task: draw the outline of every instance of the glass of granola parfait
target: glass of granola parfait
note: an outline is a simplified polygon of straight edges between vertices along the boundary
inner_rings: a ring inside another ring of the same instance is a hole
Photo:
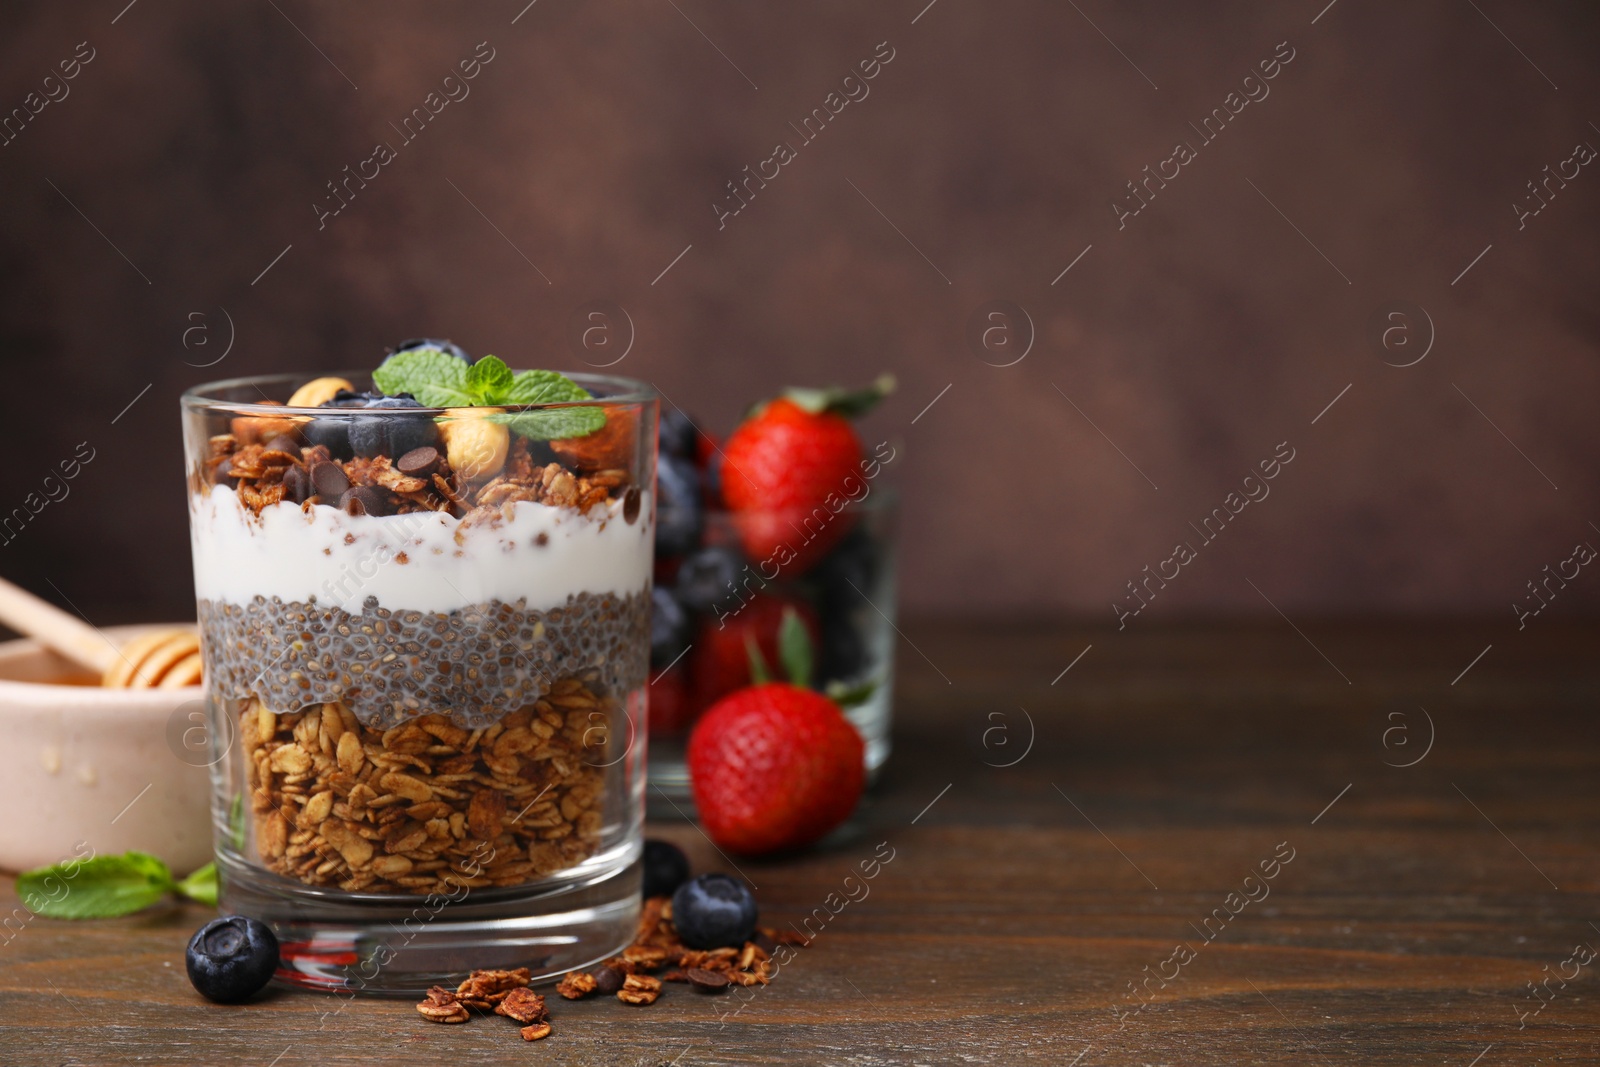
[[[201,386],[182,398],[195,576],[211,728],[214,820],[223,909],[271,921],[282,945],[282,980],[317,988],[413,994],[470,969],[528,967],[535,977],[563,973],[611,955],[632,937],[639,907],[657,401],[648,386],[621,379],[512,370],[493,356],[474,361],[449,341],[407,342],[370,375],[254,377]]]

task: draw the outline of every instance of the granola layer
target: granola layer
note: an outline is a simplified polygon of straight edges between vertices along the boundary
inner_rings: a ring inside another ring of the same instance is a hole
[[[510,886],[540,879],[583,862],[598,849],[606,822],[604,777],[610,751],[626,741],[610,735],[624,710],[578,678],[557,680],[548,696],[506,715],[488,728],[466,730],[434,714],[383,731],[362,724],[345,704],[335,702],[281,715],[254,697],[234,703],[249,792],[250,836],[259,861],[269,870],[305,884],[368,892],[447,893],[463,887]]]

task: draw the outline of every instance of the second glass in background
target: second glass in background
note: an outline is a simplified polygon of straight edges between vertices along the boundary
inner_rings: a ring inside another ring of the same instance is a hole
[[[787,566],[751,558],[745,549],[748,526],[776,519],[719,509],[676,509],[667,504],[669,490],[662,486],[658,510],[649,707],[651,811],[653,816],[682,817],[692,813],[685,753],[688,736],[699,717],[720,698],[750,682],[748,642],[755,645],[774,678],[783,679],[777,636],[786,610],[797,615],[812,641],[815,687],[835,697],[863,737],[869,781],[874,779],[890,752],[895,606],[895,500],[888,488],[878,488],[832,517],[821,531],[812,530],[821,551]]]

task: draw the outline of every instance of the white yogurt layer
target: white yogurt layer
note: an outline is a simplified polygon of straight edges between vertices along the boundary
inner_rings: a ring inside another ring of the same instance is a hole
[[[591,508],[587,514],[533,502],[515,502],[509,519],[463,527],[458,519],[437,511],[388,516],[352,515],[324,505],[305,510],[285,501],[252,516],[229,486],[214,486],[208,493],[191,495],[191,537],[198,598],[244,605],[257,596],[308,601],[358,614],[369,596],[389,610],[448,612],[496,599],[539,611],[561,606],[575,593],[639,593],[652,577],[651,497],[644,492],[636,522],[626,523],[620,498]]]

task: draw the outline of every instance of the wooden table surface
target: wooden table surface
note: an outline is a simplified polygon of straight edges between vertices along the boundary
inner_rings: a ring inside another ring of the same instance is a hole
[[[902,645],[896,754],[851,826],[825,849],[782,862],[740,862],[772,922],[788,923],[820,909],[828,918],[815,943],[743,1004],[674,987],[652,1008],[553,999],[555,1036],[526,1046],[503,1018],[450,1027],[425,1023],[407,1002],[361,1001],[328,1019],[329,998],[284,990],[232,1009],[203,1003],[184,978],[183,944],[207,912],[193,905],[92,924],[34,920],[0,949],[0,1065],[235,1064],[244,1067],[367,1064],[961,1064],[1380,1064],[1486,1066],[1600,1062],[1600,931],[1600,701],[1600,627],[1545,623],[1518,634],[1510,624],[1318,624],[1299,620],[1304,638],[1286,624],[1111,629],[913,627]],[[894,858],[836,915],[823,904],[879,846]],[[659,824],[651,831],[686,845],[699,869],[724,865],[692,825]]]

